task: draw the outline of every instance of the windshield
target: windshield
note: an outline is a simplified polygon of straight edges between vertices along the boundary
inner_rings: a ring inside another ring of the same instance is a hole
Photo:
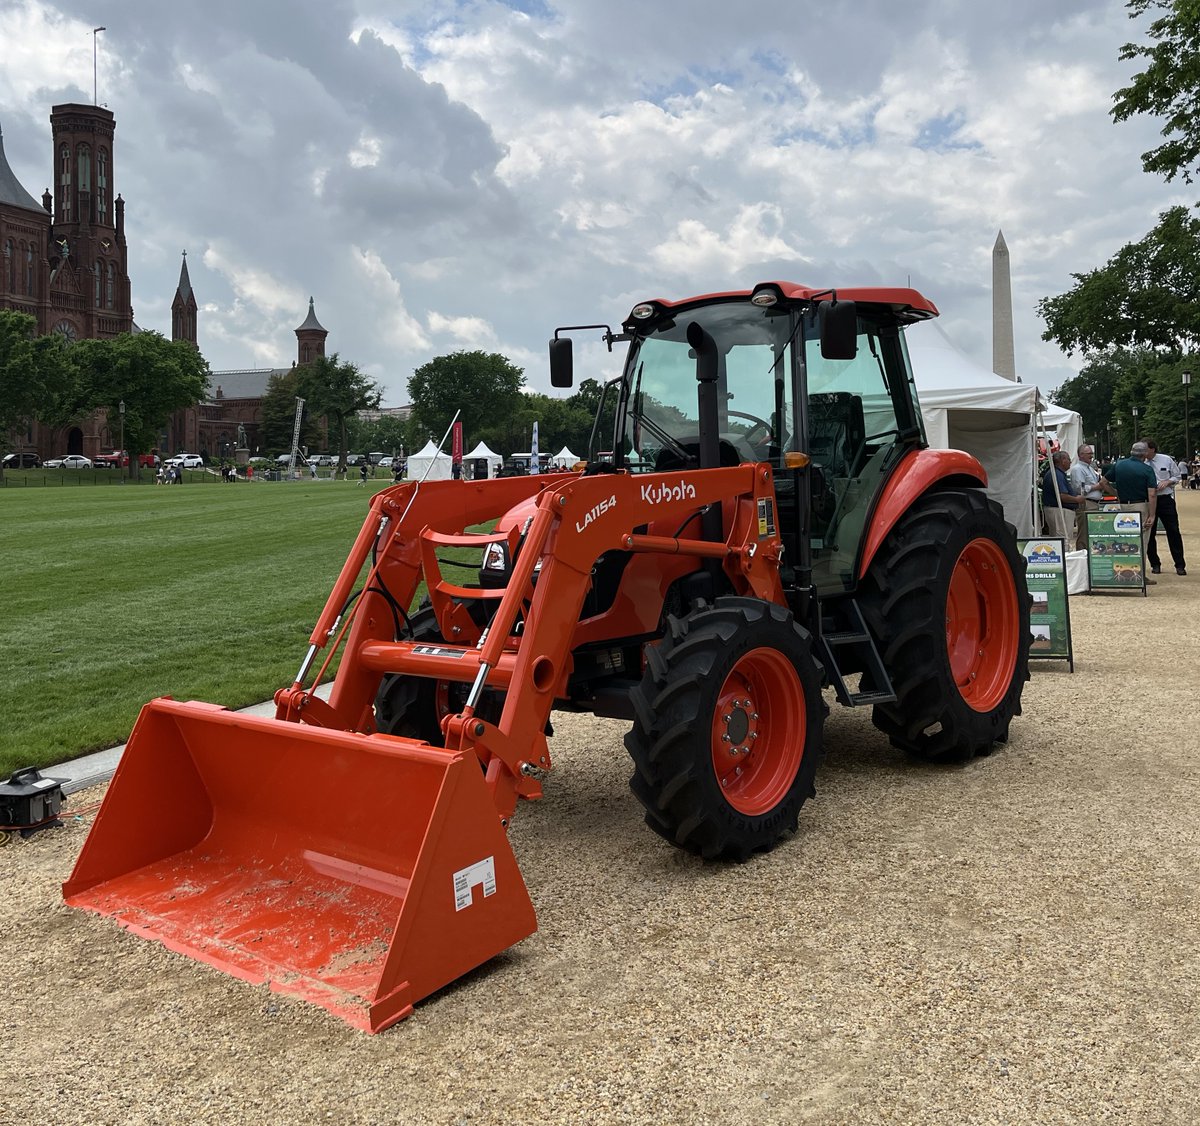
[[[902,338],[893,325],[880,326],[860,316],[857,356],[850,360],[832,360],[821,357],[817,309],[759,308],[742,299],[684,310],[632,348],[626,370],[627,388],[622,431],[625,455],[634,470],[671,469],[695,462],[699,446],[696,360],[685,335],[694,320],[715,340],[718,356],[718,422],[722,465],[765,460],[780,468],[787,451],[807,451],[834,476],[850,476],[882,445],[888,445],[903,432],[908,439],[921,434],[914,387]],[[797,386],[807,387],[807,395],[797,395]]]
[[[797,449],[792,437],[797,431],[789,341],[797,324],[788,312],[769,313],[744,301],[706,306],[684,313],[636,346],[630,358],[630,394],[626,404],[625,447],[633,469],[676,468],[698,452],[699,435],[696,360],[686,339],[687,327],[695,320],[715,339],[718,350],[718,414],[723,464],[779,459],[784,449]]]

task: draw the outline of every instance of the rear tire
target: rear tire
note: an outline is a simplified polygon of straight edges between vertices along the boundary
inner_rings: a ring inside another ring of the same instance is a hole
[[[624,741],[636,767],[630,786],[645,808],[647,825],[673,844],[707,859],[745,860],[752,852],[771,848],[782,835],[795,830],[800,807],[815,793],[813,779],[821,757],[823,720],[827,710],[821,695],[823,671],[812,652],[812,638],[784,607],[752,598],[724,597],[684,618],[671,618],[667,636],[647,652],[646,671],[632,698],[637,719]]]
[[[976,489],[930,493],[916,502],[890,533],[874,559],[860,591],[860,605],[899,699],[874,707],[873,721],[894,745],[930,762],[955,763],[990,753],[996,742],[1007,742],[1011,718],[1020,714],[1023,685],[1029,678],[1029,596],[1024,585],[1026,562],[1017,549],[1014,528],[1003,520],[1001,507]]]

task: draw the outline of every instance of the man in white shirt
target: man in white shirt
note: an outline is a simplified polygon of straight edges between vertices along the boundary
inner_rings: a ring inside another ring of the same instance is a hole
[[[1146,463],[1154,470],[1157,482],[1157,501],[1155,519],[1151,527],[1147,550],[1152,573],[1157,574],[1161,572],[1161,563],[1156,540],[1156,535],[1160,522],[1165,533],[1172,558],[1178,575],[1186,576],[1186,568],[1183,543],[1179,527],[1175,490],[1181,479],[1179,467],[1169,455],[1159,452],[1155,440],[1145,439],[1150,455]]]
[[[1098,511],[1100,501],[1110,486],[1106,479],[1098,472],[1093,463],[1094,453],[1092,446],[1086,443],[1079,446],[1077,450],[1077,459],[1068,472],[1068,478],[1077,492],[1083,499],[1082,505],[1076,510],[1075,549],[1083,549],[1087,547],[1086,513],[1090,511]]]

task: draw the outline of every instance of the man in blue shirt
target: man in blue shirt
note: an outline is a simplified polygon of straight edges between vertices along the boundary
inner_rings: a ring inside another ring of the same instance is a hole
[[[1157,478],[1155,472],[1147,463],[1149,452],[1146,442],[1134,442],[1129,457],[1118,461],[1113,467],[1109,479],[1115,487],[1122,510],[1139,512],[1141,516],[1143,551],[1147,549],[1151,528],[1156,517],[1157,495]],[[1147,579],[1147,584],[1153,584],[1155,580]]]
[[[1060,537],[1064,540],[1064,552],[1074,549],[1075,539],[1075,510],[1084,504],[1084,498],[1077,493],[1066,474],[1071,460],[1068,451],[1060,450],[1052,454],[1051,465],[1043,476],[1042,501],[1044,515],[1049,535]],[[1054,486],[1057,480],[1057,492]]]

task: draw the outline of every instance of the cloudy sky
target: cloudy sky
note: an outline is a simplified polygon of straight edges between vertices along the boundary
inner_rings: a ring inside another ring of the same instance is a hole
[[[50,106],[93,99],[93,39],[99,100],[116,114],[115,189],[124,196],[135,316],[140,326],[168,333],[183,249],[200,308],[199,343],[213,370],[290,364],[310,294],[334,349],[381,383],[386,405],[407,403],[406,380],[417,365],[458,348],[500,351],[525,368],[529,388],[549,391],[545,344],[557,324],[619,322],[637,300],[739,288],[775,277],[819,286],[911,283],[936,301],[951,340],[981,366],[991,369],[991,249],[1000,228],[1011,251],[1017,371],[1049,391],[1079,367],[1042,339],[1034,304],[1147,232],[1168,205],[1192,201],[1186,191],[1141,172],[1139,155],[1156,142],[1156,122],[1111,123],[1111,96],[1134,72],[1117,51],[1144,31],[1116,0],[1018,0],[982,5],[964,0],[752,5],[740,0],[322,0],[210,0],[201,8],[152,0],[0,0],[0,125],[10,166],[36,199],[51,182]],[[577,356],[582,375],[615,375],[619,365],[597,345]]]

